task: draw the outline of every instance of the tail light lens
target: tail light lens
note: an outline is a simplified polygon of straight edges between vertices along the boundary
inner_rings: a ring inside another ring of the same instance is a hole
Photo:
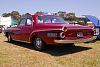
[[[63,32],[61,32],[60,35],[61,38],[65,38],[65,33]]]

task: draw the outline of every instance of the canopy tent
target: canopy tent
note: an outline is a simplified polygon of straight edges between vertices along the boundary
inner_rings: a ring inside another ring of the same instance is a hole
[[[90,21],[94,23],[95,26],[100,27],[100,20],[94,16],[88,15],[83,15],[90,20]]]

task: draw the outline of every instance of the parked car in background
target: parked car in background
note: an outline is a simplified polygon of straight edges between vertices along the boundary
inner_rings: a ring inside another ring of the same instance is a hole
[[[88,15],[83,15],[90,20],[94,25],[96,29],[96,34],[95,34],[99,40],[100,38],[100,20],[94,16]]]
[[[90,41],[96,39],[96,36],[94,36],[94,28],[89,26],[85,26],[77,25],[69,24],[69,23],[64,21],[63,19],[58,16],[52,15],[48,14],[50,15],[40,14],[42,15],[25,15],[21,17],[21,19],[20,23],[16,26],[11,27],[5,30],[5,35],[8,39],[8,42],[12,42],[14,40],[23,42],[32,43],[33,46],[34,44],[35,49],[38,50],[42,50],[44,49],[46,45],[60,45],[64,44],[68,45],[69,44],[71,45],[75,43],[78,43]]]

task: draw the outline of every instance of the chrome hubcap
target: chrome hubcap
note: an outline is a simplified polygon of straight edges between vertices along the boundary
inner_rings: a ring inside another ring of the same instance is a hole
[[[42,44],[42,40],[40,38],[36,38],[36,46],[37,48],[41,48]]]

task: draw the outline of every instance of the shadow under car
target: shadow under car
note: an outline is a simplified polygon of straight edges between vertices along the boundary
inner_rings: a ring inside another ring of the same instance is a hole
[[[85,51],[93,48],[89,47],[85,47],[81,46],[72,46],[64,45],[60,46],[56,45],[52,46],[54,45],[50,45],[46,47],[46,50],[40,52],[42,52],[47,53],[53,56],[60,56],[69,54],[73,54],[78,52]],[[34,45],[31,45],[27,43],[20,42],[16,41],[14,41],[11,45],[13,44],[14,45],[20,46],[26,48],[33,50],[35,50],[33,46]],[[5,42],[7,42],[6,40]]]

